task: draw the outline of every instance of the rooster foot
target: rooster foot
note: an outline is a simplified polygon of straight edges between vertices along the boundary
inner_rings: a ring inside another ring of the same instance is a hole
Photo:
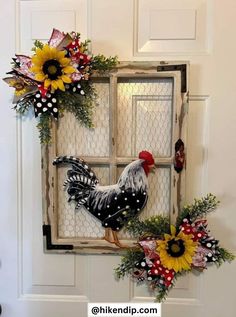
[[[105,234],[104,238],[107,242],[111,243],[115,243],[111,228],[105,228]]]
[[[104,238],[107,242],[115,244],[117,247],[122,248],[129,248],[129,246],[122,244],[119,240],[118,235],[117,237],[117,232],[112,230],[111,228],[105,228],[105,234]]]

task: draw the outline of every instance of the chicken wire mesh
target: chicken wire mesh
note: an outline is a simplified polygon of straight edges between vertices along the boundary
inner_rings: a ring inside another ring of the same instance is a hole
[[[103,81],[105,82],[94,83],[97,94],[95,109],[93,119],[94,127],[93,129],[89,129],[81,125],[72,113],[65,113],[64,117],[60,121],[57,132],[57,149],[58,155],[75,155],[97,157],[105,157],[109,156],[109,82]]]
[[[119,79],[117,87],[117,155],[124,157],[137,157],[139,152],[144,149],[151,151],[155,157],[171,157],[171,146],[173,83],[171,79],[166,78],[134,79]],[[97,91],[97,96],[95,114],[93,120],[95,127],[94,129],[88,129],[81,126],[73,115],[65,112],[65,116],[60,121],[57,132],[57,155],[71,155],[97,157],[107,157],[109,161],[109,140],[110,136],[109,125],[109,82],[105,81],[94,84]],[[67,203],[68,195],[63,189],[63,182],[65,181],[67,168],[62,167],[58,169],[58,236],[61,238],[100,238],[104,236],[104,230],[100,222],[82,207],[75,212],[75,203]],[[159,167],[154,174],[150,174],[148,179],[149,183],[149,197],[147,205],[140,215],[142,219],[158,214],[169,214],[170,206],[170,198],[171,168],[169,167]],[[109,165],[106,166],[91,166],[98,178],[101,185],[110,185]],[[119,235],[122,238],[129,238],[129,235],[122,230]],[[119,166],[117,170],[118,177],[125,166]]]
[[[166,79],[155,78],[145,79],[122,79],[118,81],[117,96],[118,116],[117,120],[118,128],[117,130],[118,134],[117,139],[118,147],[117,152],[119,156],[123,157],[132,156],[136,157],[141,150],[145,149],[152,152],[155,157],[169,157],[171,154],[172,106],[173,84],[172,79],[164,78]]]

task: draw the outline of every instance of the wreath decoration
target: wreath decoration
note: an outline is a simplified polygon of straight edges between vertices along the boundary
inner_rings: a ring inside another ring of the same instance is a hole
[[[126,228],[131,235],[138,239],[137,247],[129,249],[122,258],[121,263],[115,270],[116,275],[119,279],[127,275],[131,275],[138,283],[147,282],[152,291],[157,292],[156,299],[157,303],[163,301],[166,297],[178,278],[188,272],[196,270],[202,272],[209,266],[214,263],[218,267],[225,261],[231,262],[235,257],[232,253],[221,247],[218,240],[211,236],[207,226],[206,215],[216,209],[219,202],[214,195],[210,194],[201,199],[195,199],[194,204],[183,207],[182,211],[178,217],[175,226],[171,225],[168,217],[157,215],[142,221],[136,217],[128,223]]]
[[[97,72],[104,72],[110,70],[115,67],[118,62],[116,57],[106,57],[103,55],[89,55],[89,46],[90,40],[80,41],[80,33],[73,32],[69,33],[64,33],[54,28],[50,38],[46,44],[36,40],[32,49],[34,53],[31,57],[23,55],[17,55],[13,59],[12,70],[6,74],[11,76],[3,79],[9,86],[15,89],[13,102],[15,111],[21,115],[25,115],[32,106],[34,110],[35,117],[39,117],[39,122],[37,126],[39,130],[40,138],[42,144],[48,144],[51,139],[50,131],[52,120],[56,120],[63,115],[64,111],[72,112],[79,121],[88,128],[93,128],[92,117],[94,100],[96,96],[96,92],[91,80],[91,75]]]

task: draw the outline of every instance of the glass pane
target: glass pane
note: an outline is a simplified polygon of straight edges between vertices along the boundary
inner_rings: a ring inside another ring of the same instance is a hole
[[[125,79],[121,78],[118,82],[118,93],[117,97],[118,115],[118,156],[124,157],[137,156],[140,151],[144,149],[151,151],[155,157],[169,157],[171,153],[172,109],[173,83],[172,79],[166,78],[137,78]]]
[[[94,217],[86,210],[82,206],[79,210],[75,210],[75,204],[72,202],[69,204],[67,200],[68,198],[67,192],[63,190],[63,184],[67,177],[66,174],[68,168],[59,167],[58,172],[58,230],[60,238],[85,237],[99,238],[104,236],[104,230],[99,220]],[[97,167],[91,166],[93,170],[98,178],[101,185],[105,185],[109,184],[109,167]]]
[[[98,157],[109,157],[109,82],[107,81],[93,83],[97,93],[96,105],[95,106],[93,120],[94,125],[94,129],[90,129],[86,128],[79,123],[72,114],[65,112],[64,117],[60,119],[60,121],[57,133],[58,139],[58,144],[57,148],[58,152],[58,155],[70,155]]]

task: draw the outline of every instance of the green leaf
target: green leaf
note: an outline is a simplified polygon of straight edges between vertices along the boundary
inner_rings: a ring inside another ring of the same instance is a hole
[[[38,47],[39,48],[42,49],[44,45],[44,43],[38,40],[35,40],[34,43],[34,47],[31,49],[34,53]]]
[[[43,144],[49,144],[51,140],[51,132],[52,116],[48,113],[42,113],[39,117],[39,122],[37,125],[38,131],[39,129],[39,137],[42,145]]]

